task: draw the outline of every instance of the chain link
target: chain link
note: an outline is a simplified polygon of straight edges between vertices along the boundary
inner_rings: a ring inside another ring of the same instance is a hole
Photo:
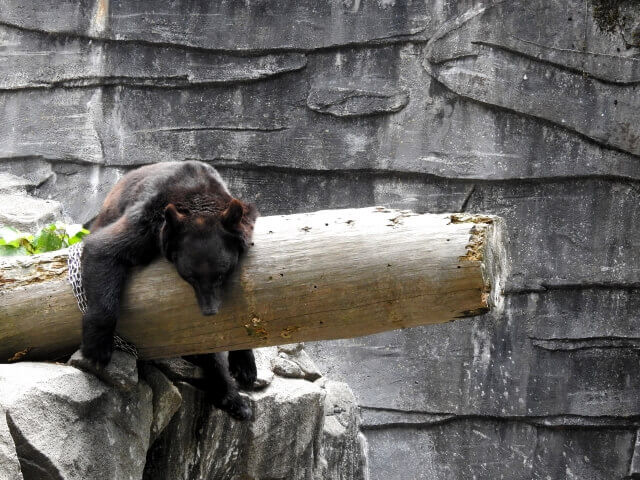
[[[79,308],[84,315],[89,307],[84,289],[82,285],[82,274],[81,257],[83,249],[83,242],[79,242],[69,247],[68,253],[68,279],[72,287],[73,292],[78,304]]]

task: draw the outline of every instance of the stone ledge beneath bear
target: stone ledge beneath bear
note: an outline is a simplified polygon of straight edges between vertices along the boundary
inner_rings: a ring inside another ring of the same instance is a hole
[[[205,401],[203,393],[184,380],[202,379],[202,370],[181,358],[137,363],[127,352],[115,351],[111,364],[96,375],[69,365],[26,362],[0,366],[0,478],[11,480],[30,478],[36,473],[65,480],[129,478],[133,479],[250,478],[255,480],[277,478],[316,480],[331,478],[360,480],[366,478],[366,446],[359,432],[359,410],[348,385],[321,378],[313,382],[303,378],[285,378],[274,374],[271,366],[274,359],[304,359],[308,371],[318,371],[299,343],[280,348],[272,347],[255,350],[260,389],[246,394],[256,415],[254,422],[238,422]],[[87,367],[77,354],[70,364]]]
[[[114,350],[110,363],[104,368],[97,367],[94,363],[83,356],[82,352],[78,349],[70,358],[67,363],[69,365],[94,375],[106,383],[119,389],[125,391],[132,390],[138,383],[138,376],[137,359],[128,353],[118,350]]]
[[[70,366],[58,364],[25,362],[9,365],[0,365],[0,414],[7,419],[7,429],[0,428],[0,452],[15,452],[22,472],[18,477],[15,471],[15,461],[2,469],[13,468],[12,478],[52,478],[68,480],[141,478],[145,463],[144,458],[149,445],[149,433],[152,420],[152,391],[146,383],[140,382],[126,392],[106,384],[93,375]]]

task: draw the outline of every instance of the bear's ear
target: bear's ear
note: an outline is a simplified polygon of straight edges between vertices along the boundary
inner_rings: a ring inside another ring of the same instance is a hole
[[[249,221],[252,225],[254,223],[259,215],[259,213],[255,205],[251,203],[245,203],[244,206],[245,206],[244,215],[245,219]]]
[[[170,228],[175,229],[179,227],[183,222],[185,218],[185,215],[179,212],[176,208],[174,204],[168,204],[165,208],[164,212],[165,220],[167,224]]]
[[[240,200],[233,198],[227,208],[222,214],[221,222],[224,227],[229,230],[237,230],[242,219],[244,212],[244,208],[242,203]]]

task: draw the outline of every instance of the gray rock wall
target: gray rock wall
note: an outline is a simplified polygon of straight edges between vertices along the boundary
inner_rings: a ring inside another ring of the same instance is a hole
[[[69,215],[81,222],[90,218],[111,186],[130,167],[156,161],[199,158],[216,166],[237,194],[258,204],[263,214],[380,204],[423,211],[480,211],[504,216],[508,227],[510,266],[504,313],[442,325],[306,346],[330,378],[348,381],[361,405],[372,479],[558,479],[562,478],[605,479],[640,476],[639,420],[640,272],[640,49],[636,42],[640,8],[635,0],[621,2],[631,19],[622,33],[604,34],[598,29],[587,1],[349,0],[280,0],[240,2],[37,0],[26,2],[0,2],[0,170],[31,178],[35,195],[63,202]]]

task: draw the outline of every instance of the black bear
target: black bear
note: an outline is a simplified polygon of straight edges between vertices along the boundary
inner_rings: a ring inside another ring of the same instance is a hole
[[[87,298],[88,308],[83,316],[81,349],[85,357],[99,365],[106,365],[110,360],[113,349],[113,337],[119,313],[121,296],[129,268],[147,264],[162,254],[174,264],[180,276],[193,287],[202,315],[214,315],[219,307],[222,287],[249,245],[257,212],[254,206],[233,198],[217,171],[208,164],[194,161],[161,163],[141,167],[126,174],[108,194],[100,211],[91,224],[91,234],[85,238],[82,256],[82,281]],[[242,398],[229,374],[233,375],[240,386],[247,388],[254,383],[256,376],[255,360],[251,350],[229,352],[227,373],[219,353],[186,357],[204,368],[207,379],[200,387],[204,389],[212,403],[240,420],[249,419],[251,412],[248,403]]]

